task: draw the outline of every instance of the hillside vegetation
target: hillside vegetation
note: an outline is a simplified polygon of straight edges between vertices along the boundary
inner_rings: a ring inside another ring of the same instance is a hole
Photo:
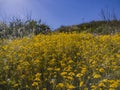
[[[88,33],[72,33],[70,34],[61,33],[57,34],[45,35],[41,34],[36,36],[30,37],[32,38],[25,37],[21,39],[9,40],[4,39],[0,40],[0,90],[120,90],[120,34],[110,35],[96,35],[98,36]]]
[[[62,26],[54,31],[59,32],[74,32],[75,31],[79,33],[82,32],[86,32],[96,34],[112,34],[119,33],[120,31],[120,21],[118,20],[112,20],[106,21],[108,20],[105,20],[101,21],[94,21],[86,23],[78,24],[79,25],[66,26]]]
[[[10,22],[6,23],[7,22],[2,22],[1,20],[0,25],[0,38],[2,39],[6,38],[7,39],[13,39],[17,38],[30,37],[34,35],[43,34],[59,33],[62,32],[67,33],[78,32],[76,33],[85,32],[99,35],[112,34],[119,33],[120,31],[120,20],[114,19],[116,20],[108,20],[98,21],[94,21],[86,23],[78,24],[79,25],[64,26],[60,26],[62,27],[55,29],[57,30],[52,30],[49,26],[41,22],[41,20],[35,21],[37,20],[27,19],[29,20],[24,20],[17,18],[13,18]]]
[[[0,22],[0,39],[13,39],[26,37],[30,37],[34,35],[43,34],[47,34],[51,32],[51,30],[49,26],[41,22],[41,20],[34,20],[30,19],[24,20],[17,18],[13,17],[15,18],[11,18],[13,19],[7,23],[3,21]]]

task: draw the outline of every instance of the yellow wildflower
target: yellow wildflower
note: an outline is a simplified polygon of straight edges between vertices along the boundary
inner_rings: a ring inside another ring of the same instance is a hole
[[[15,83],[13,87],[18,87],[19,84],[16,83],[16,85]]]
[[[106,71],[102,68],[100,68],[99,70],[100,72],[104,72]]]
[[[33,81],[32,86],[38,86],[38,82],[34,82]]]
[[[92,77],[95,78],[96,78],[96,79],[101,77],[101,75],[100,74],[96,74]]]
[[[64,84],[62,83],[58,83],[56,87],[60,87],[60,88],[64,87]]]
[[[84,83],[82,80],[80,83],[80,87],[82,87]]]
[[[66,75],[68,73],[66,72],[62,72],[61,75],[62,76]]]

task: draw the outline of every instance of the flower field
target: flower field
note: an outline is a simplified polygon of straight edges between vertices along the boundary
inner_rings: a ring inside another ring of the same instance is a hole
[[[87,33],[79,33],[81,34],[74,33],[70,34],[60,33],[59,34],[45,35],[40,35],[34,36],[30,38],[17,39],[13,40],[0,40],[0,90],[120,90],[120,36],[119,34],[111,35],[95,35],[97,36]]]

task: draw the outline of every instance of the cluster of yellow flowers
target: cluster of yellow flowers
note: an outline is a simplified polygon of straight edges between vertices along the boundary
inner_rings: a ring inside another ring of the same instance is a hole
[[[17,39],[13,40],[0,40],[0,89],[13,90],[120,90],[120,36],[119,34],[113,35],[99,35],[95,36],[91,34],[87,33],[79,33],[81,34],[74,33],[68,34],[62,33],[57,34],[45,35],[40,35],[34,36],[30,38]]]

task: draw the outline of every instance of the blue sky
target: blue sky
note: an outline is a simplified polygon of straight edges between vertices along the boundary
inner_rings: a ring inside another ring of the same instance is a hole
[[[6,19],[10,17],[15,16],[23,18],[28,14],[30,15],[31,13],[32,18],[36,19],[41,19],[43,23],[45,23],[47,24],[53,29],[60,27],[62,25],[68,25],[79,24],[83,22],[88,22],[93,20],[97,20],[101,19],[100,14],[101,9],[105,9],[108,8],[110,10],[114,9],[116,13],[117,16],[120,16],[120,0],[0,0],[0,18],[4,18]]]

